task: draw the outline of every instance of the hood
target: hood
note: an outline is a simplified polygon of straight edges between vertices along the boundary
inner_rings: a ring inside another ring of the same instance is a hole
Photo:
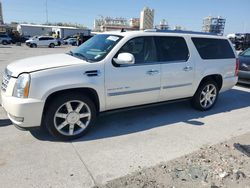
[[[25,41],[26,43],[34,41],[31,39],[29,39]]]
[[[12,74],[13,77],[17,77],[20,74],[24,72],[28,73],[41,70],[54,68],[66,66],[71,66],[73,65],[87,63],[86,61],[79,59],[75,57],[71,56],[67,54],[55,54],[51,55],[39,56],[36,57],[28,58],[16,61],[8,65],[7,68]]]
[[[250,65],[250,57],[243,56],[239,56],[240,63],[244,63]]]

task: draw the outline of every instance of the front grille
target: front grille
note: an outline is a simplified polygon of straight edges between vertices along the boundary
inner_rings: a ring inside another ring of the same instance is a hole
[[[7,89],[9,81],[11,77],[11,72],[6,69],[5,68],[5,72],[4,70],[2,81],[1,90],[5,92]]]

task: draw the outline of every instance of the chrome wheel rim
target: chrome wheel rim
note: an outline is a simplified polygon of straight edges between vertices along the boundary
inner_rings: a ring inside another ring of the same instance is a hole
[[[91,118],[91,112],[89,106],[85,103],[81,101],[77,100],[73,100],[65,103],[59,107],[54,116],[54,125],[57,130],[58,131],[62,134],[66,136],[74,136],[79,134],[85,130],[88,126],[90,122]]]
[[[212,106],[214,103],[216,99],[217,95],[217,91],[216,87],[212,84],[208,84],[210,85],[206,85],[202,91],[200,97],[200,103],[203,108],[206,109]]]

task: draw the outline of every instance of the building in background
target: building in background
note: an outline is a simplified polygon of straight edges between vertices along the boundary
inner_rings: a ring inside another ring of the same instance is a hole
[[[174,26],[173,30],[179,31],[186,30],[186,28],[185,27],[180,25],[175,25],[177,26]]]
[[[4,24],[3,17],[2,4],[0,0],[0,25]]]
[[[147,7],[146,7],[141,11],[140,18],[140,29],[142,30],[149,29],[153,29],[154,25],[154,9],[150,9]]]
[[[163,18],[160,22],[160,24],[155,26],[156,29],[162,30],[166,30],[170,29],[170,28],[167,21],[164,19]]]
[[[17,31],[21,34],[19,35],[28,36],[37,36],[46,35],[50,36],[53,34],[55,34],[62,38],[75,35],[80,34],[84,36],[88,36],[91,34],[89,29],[81,28],[70,27],[60,26],[43,25],[25,24],[19,24],[17,27]]]
[[[216,34],[223,35],[226,21],[227,20],[219,16],[217,17],[207,16],[209,17],[204,18],[203,21],[203,28],[202,28],[204,32],[214,33]]]
[[[129,21],[129,23],[130,27],[134,28],[138,30],[139,30],[140,24],[140,18],[131,18]]]
[[[95,19],[94,24],[94,31],[97,32],[103,32],[107,31],[120,30],[122,29],[130,31],[131,30],[138,30],[139,28],[138,24],[138,20],[135,18],[130,19],[129,21],[125,18],[120,17],[116,18],[108,17],[100,17],[102,18]],[[132,26],[131,24],[132,22]]]

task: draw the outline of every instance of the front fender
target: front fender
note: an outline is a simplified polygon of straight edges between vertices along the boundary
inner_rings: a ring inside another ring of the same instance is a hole
[[[70,89],[79,88],[90,88],[95,90],[98,95],[99,100],[100,104],[100,111],[103,111],[105,109],[104,82],[104,77],[103,70],[97,69],[103,74],[93,77],[89,77],[85,74],[82,67],[74,66],[72,67],[65,67],[35,72],[31,73],[31,81],[29,97],[31,98],[38,99],[45,101],[52,94],[56,92]],[[96,67],[91,66],[91,69],[95,69]]]

